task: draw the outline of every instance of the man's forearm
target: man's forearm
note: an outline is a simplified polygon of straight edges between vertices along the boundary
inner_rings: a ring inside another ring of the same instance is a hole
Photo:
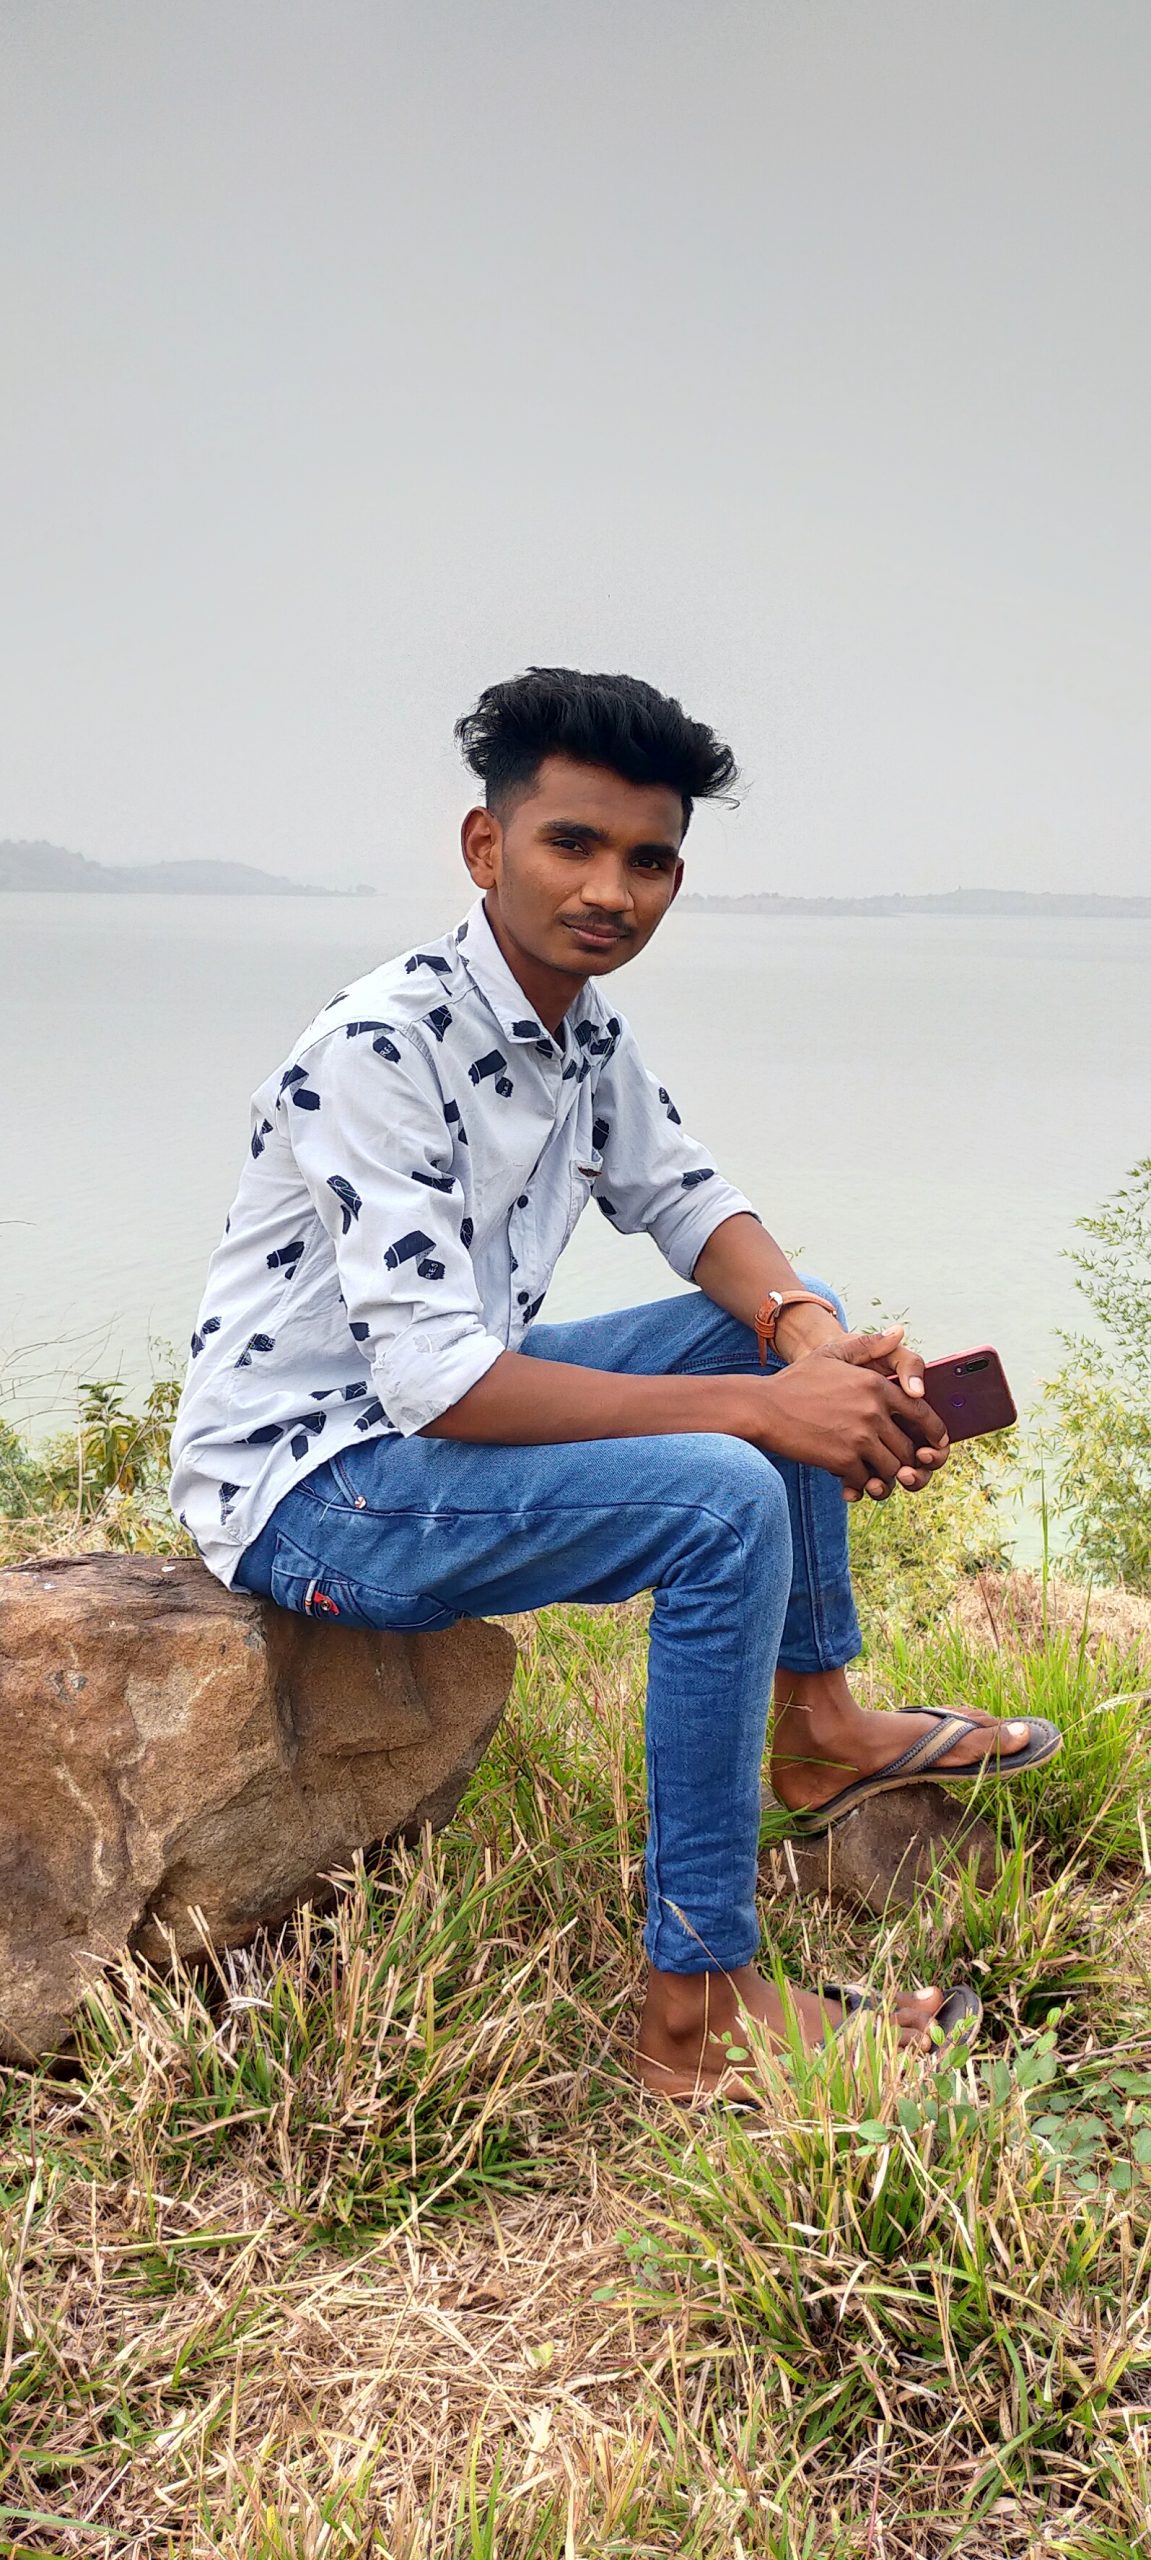
[[[835,1340],[764,1378],[753,1372],[703,1377],[618,1375],[503,1352],[482,1379],[424,1431],[427,1436],[506,1446],[544,1445],[667,1434],[718,1434],[743,1440],[761,1451],[830,1470],[855,1492],[926,1474],[910,1460],[910,1430],[942,1433],[937,1418],[916,1407],[897,1380],[876,1374],[869,1338],[845,1335],[837,1326]],[[879,1353],[895,1350],[896,1331],[873,1339]]]
[[[750,1327],[756,1311],[771,1290],[785,1292],[805,1285],[781,1248],[757,1220],[745,1212],[730,1217],[714,1230],[694,1265],[693,1280],[704,1293],[733,1317]],[[783,1312],[777,1329],[776,1346],[783,1358],[790,1361],[815,1347],[840,1330],[836,1316],[809,1302]]]
[[[946,1453],[944,1428],[923,1404],[921,1379],[916,1379],[917,1405],[902,1370],[923,1365],[900,1349],[902,1327],[871,1337],[846,1334],[829,1311],[808,1304],[789,1312],[783,1367],[761,1376],[753,1370],[706,1376],[616,1374],[503,1351],[480,1381],[424,1430],[425,1436],[482,1444],[535,1446],[669,1434],[720,1434],[744,1440],[759,1450],[837,1474],[849,1492],[885,1493],[896,1479],[915,1490]],[[694,1276],[718,1304],[748,1324],[768,1290],[797,1281],[790,1264],[753,1218],[742,1212],[717,1229],[696,1264]]]
[[[425,1426],[424,1435],[477,1443],[536,1445],[677,1433],[714,1432],[749,1438],[753,1429],[752,1410],[763,1390],[759,1382],[733,1377],[640,1376],[619,1374],[538,1359],[509,1351],[496,1360],[481,1380],[440,1417]]]
[[[483,1444],[536,1445],[686,1432],[718,1432],[758,1441],[763,1427],[761,1397],[766,1383],[733,1374],[702,1377],[623,1375],[531,1358],[506,1351],[471,1390],[426,1428],[423,1435]],[[803,1285],[786,1255],[754,1217],[740,1212],[716,1228],[695,1264],[693,1279],[708,1297],[747,1326],[770,1289],[786,1290]],[[808,1304],[784,1312],[778,1331],[778,1348],[789,1362],[839,1331],[837,1320],[820,1307]]]

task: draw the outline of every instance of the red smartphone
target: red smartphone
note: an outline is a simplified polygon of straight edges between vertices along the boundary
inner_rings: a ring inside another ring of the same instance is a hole
[[[924,1397],[943,1422],[953,1443],[996,1432],[1017,1421],[1017,1411],[998,1353],[988,1345],[924,1366]]]

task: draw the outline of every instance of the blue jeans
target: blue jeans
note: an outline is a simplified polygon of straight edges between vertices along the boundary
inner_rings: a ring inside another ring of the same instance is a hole
[[[615,1603],[652,1588],[646,1726],[649,1815],[645,1947],[653,1965],[668,1972],[729,1971],[753,1960],[759,1937],[755,1900],[761,1769],[771,1685],[777,1661],[795,1672],[840,1667],[860,1649],[847,1558],[846,1510],[838,1480],[721,1434],[684,1434],[530,1447],[474,1444],[417,1436],[358,1444],[322,1464],[284,1499],[242,1559],[237,1581],[284,1607],[329,1619],[403,1630],[444,1628],[458,1618],[529,1611],[553,1602]],[[534,1326],[524,1347],[529,1356],[629,1374],[727,1374],[759,1368],[755,1336],[698,1291],[575,1323]]]

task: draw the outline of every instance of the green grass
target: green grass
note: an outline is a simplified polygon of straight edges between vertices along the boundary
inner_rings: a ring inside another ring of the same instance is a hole
[[[476,1845],[452,1861],[450,1884],[439,1855],[397,1852],[385,1880],[358,1871],[329,1915],[308,1912],[252,1965],[218,1963],[194,1973],[175,1961],[169,1980],[154,1980],[128,1963],[89,2004],[78,2038],[86,2121],[99,2130],[103,2158],[132,2172],[142,2210],[157,2190],[186,2194],[215,2163],[234,2155],[237,2138],[275,2182],[285,2208],[310,2237],[357,2237],[421,2213],[531,2179],[531,2114],[555,2065],[546,2013],[547,1988],[529,1955],[519,1969],[500,1967],[500,2001],[483,1996],[479,1957],[513,1908],[525,1914],[539,1904],[534,1859],[522,1848],[498,1873]]]
[[[1063,1733],[1063,1750],[1049,1766],[1013,1783],[1010,1801],[1018,1810],[1024,1836],[1033,1838],[1053,1865],[1068,1858],[1099,1873],[1118,1862],[1138,1863],[1151,1872],[1145,1809],[1151,1801],[1151,1672],[1145,1659],[1091,1653],[1086,1619],[1078,1635],[1051,1630],[1034,1650],[976,1648],[958,1629],[943,1626],[924,1638],[896,1635],[886,1647],[876,1681],[877,1703],[914,1698],[931,1705],[973,1704],[999,1716],[1045,1716]],[[999,1801],[999,1790],[988,1789],[981,1811]]]
[[[795,1898],[781,1861],[767,1861],[763,1911],[768,1955],[796,1978],[977,1980],[988,2011],[985,2046],[963,2072],[896,2053],[882,2036],[762,2068],[763,2119],[684,2120],[637,2099],[626,2068],[643,1915],[642,1605],[614,1612],[552,1611],[527,1628],[513,1704],[450,1832],[344,1880],[332,1911],[306,1913],[276,1939],[157,1975],[125,1963],[90,2002],[66,2068],[0,2075],[0,2552],[268,2560],[373,2551],[398,2560],[597,2560],[651,2552],[689,2560],[943,2560],[944,2553],[1098,2556],[1141,2548],[1151,2524],[1151,2102],[1145,1665],[1062,1635],[993,1653],[954,1633],[876,1639],[867,1666],[874,1693],[1051,1713],[1068,1738],[1051,1772],[984,1802],[998,1829],[996,1880],[981,1894],[960,1860],[903,1911],[874,1922]]]
[[[1031,2124],[1031,2092],[1046,2089],[1054,2037],[969,2071],[926,2070],[878,2042],[813,2058],[795,2047],[764,2128],[731,2121],[708,2142],[662,2134],[663,2188],[634,2245],[639,2300],[681,2325],[689,2359],[705,2363],[712,2393],[746,2410],[761,2394],[791,2407],[803,2445],[825,2444],[841,2464],[901,2410],[905,2452],[916,2439],[929,2462],[942,2421],[963,2486],[962,2513],[976,2516],[1007,2489],[1026,2490],[1051,2452],[1151,2377],[1145,2294],[1149,2254],[1147,2195],[1069,2203]]]

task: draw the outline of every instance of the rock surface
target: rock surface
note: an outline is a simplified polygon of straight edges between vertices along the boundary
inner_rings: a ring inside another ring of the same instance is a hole
[[[165,1924],[182,1953],[199,1950],[198,1909],[216,1945],[239,1942],[325,1890],[325,1878],[361,1849],[450,1816],[501,1717],[517,1657],[513,1637],[493,1623],[466,1621],[440,1634],[385,1634],[287,1614],[243,1592],[228,1592],[195,1561],[108,1555],[24,1565],[0,1573],[0,2054],[21,2060],[58,2049],[89,1978],[124,1945],[162,1961]]]
[[[826,1897],[836,1903],[877,1913],[908,1906],[937,1864],[966,1865],[975,1858],[980,1886],[987,1890],[996,1874],[995,1840],[987,1824],[974,1815],[969,1799],[927,1782],[875,1794],[822,1837],[812,1840],[793,1838],[772,1846],[766,1855],[772,1882],[789,1880],[802,1894]]]

